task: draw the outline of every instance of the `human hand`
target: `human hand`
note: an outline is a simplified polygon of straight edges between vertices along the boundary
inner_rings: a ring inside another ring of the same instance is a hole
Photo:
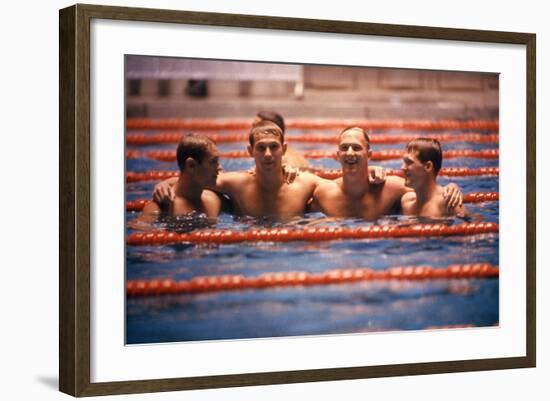
[[[459,187],[456,184],[452,183],[444,187],[444,191],[443,195],[445,200],[447,209],[451,211],[457,208],[462,206],[463,202],[463,195]]]
[[[285,164],[283,166],[284,179],[287,184],[291,184],[295,180],[299,173],[299,169]]]
[[[170,182],[165,181],[156,184],[153,191],[153,197],[154,201],[160,204],[165,204],[170,202],[175,199],[175,192],[173,186]]]
[[[386,169],[382,167],[378,166],[370,166],[369,169],[369,182],[373,184],[381,184],[385,182],[386,180]]]

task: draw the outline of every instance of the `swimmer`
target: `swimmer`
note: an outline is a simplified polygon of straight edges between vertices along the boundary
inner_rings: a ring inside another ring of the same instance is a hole
[[[218,217],[222,204],[221,199],[217,194],[205,188],[215,186],[216,180],[221,170],[219,163],[219,152],[214,142],[205,136],[196,134],[187,134],[182,137],[177,148],[177,163],[180,170],[174,186],[174,196],[168,202],[160,203],[152,200],[145,205],[140,222],[152,222],[162,211],[171,215],[185,215],[195,212],[204,214],[209,218]]]
[[[442,164],[442,152],[440,143],[437,140],[428,138],[418,138],[406,144],[406,152],[403,156],[403,160],[402,169],[404,173],[405,181],[405,185],[413,189],[414,191],[407,192],[401,199],[402,214],[436,218],[452,216],[456,215],[463,216],[465,212],[462,204],[456,205],[450,205],[445,202],[444,190],[441,186],[437,185],[436,179]]]
[[[332,181],[326,181],[317,187],[313,195],[312,210],[318,210],[331,217],[359,217],[369,220],[374,220],[384,215],[391,214],[396,214],[400,211],[401,197],[413,189],[406,187],[404,179],[400,177],[388,176],[383,184],[374,185],[369,181],[368,162],[372,152],[370,148],[370,139],[366,131],[358,127],[347,127],[340,133],[337,156],[342,168],[342,177]],[[456,184],[449,184],[443,191],[443,196],[449,208],[453,208],[462,203],[462,195]]]
[[[284,170],[282,160],[287,148],[284,138],[284,134],[280,127],[271,121],[263,120],[253,126],[249,135],[248,153],[254,159],[255,167],[250,171],[229,172],[219,174],[215,183],[211,188],[230,197],[233,205],[233,213],[240,216],[261,217],[277,220],[289,220],[305,213],[308,203],[317,185],[324,179],[309,173],[300,173],[287,180],[288,173]],[[173,198],[174,194],[173,179],[168,179],[155,186],[154,197],[158,202]]]
[[[311,167],[307,159],[299,152],[292,148],[287,145],[287,149],[283,158],[283,164],[288,166],[292,168],[307,170],[311,168]],[[276,124],[282,131],[284,136],[286,130],[285,123],[283,117],[278,113],[271,111],[261,111],[257,113],[256,118],[253,122],[252,126],[256,125],[262,121],[270,121]]]
[[[283,168],[282,160],[287,148],[283,132],[279,126],[270,121],[264,120],[255,124],[252,128],[249,135],[248,153],[254,159],[255,167],[250,171],[219,173],[215,186],[209,187],[230,197],[233,205],[233,213],[239,216],[264,217],[276,220],[289,220],[295,217],[302,216],[307,210],[309,202],[315,189],[326,180],[307,172],[301,172],[288,181],[288,174]],[[174,179],[168,179],[156,185],[154,192],[154,199],[160,203],[173,197],[173,187]],[[367,173],[374,180],[381,179],[377,175],[381,170],[373,170]]]
[[[299,173],[292,182],[287,182],[283,168],[283,157],[287,149],[283,132],[280,127],[271,121],[264,120],[255,124],[251,130],[249,136],[248,153],[254,159],[255,167],[252,172],[230,172],[222,175],[218,181],[216,188],[231,197],[235,207],[235,214],[243,216],[260,217],[266,217],[277,220],[288,220],[294,217],[303,215],[306,210],[307,203],[321,178],[309,173]]]
[[[292,178],[297,173],[295,169],[314,173],[321,171],[320,169],[312,167],[307,159],[301,153],[287,145],[287,149],[283,158],[283,165]],[[271,111],[259,111],[252,125],[258,124],[263,120],[271,121],[280,127],[285,135],[285,123],[283,117],[278,113]],[[369,166],[369,179],[372,184],[382,184],[385,180],[385,169],[378,166]]]

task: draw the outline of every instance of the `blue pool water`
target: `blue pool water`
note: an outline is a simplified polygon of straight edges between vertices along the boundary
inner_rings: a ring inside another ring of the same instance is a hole
[[[127,344],[349,333],[397,330],[417,330],[451,326],[493,326],[499,323],[499,291],[498,278],[482,279],[477,278],[418,281],[378,281],[303,287],[299,286],[219,292],[127,298],[126,337]],[[499,242],[498,233],[458,237],[417,239],[345,240],[314,242],[254,243],[210,245],[127,246],[126,280],[169,278],[175,280],[189,280],[197,276],[233,274],[256,276],[266,272],[302,271],[312,273],[321,273],[335,269],[368,267],[376,270],[405,265],[430,265],[436,268],[453,264],[484,263],[499,266]],[[441,185],[456,182],[465,194],[471,192],[498,192],[498,176],[441,178]],[[498,223],[499,215],[498,201],[466,205],[469,212],[486,221]],[[126,171],[176,170],[175,164],[143,159],[129,159]],[[465,158],[445,159],[442,167],[498,167],[498,160]],[[259,227],[256,221],[238,220],[224,213],[215,224],[216,228],[246,230]],[[395,224],[407,219],[401,216],[388,216],[374,223],[353,219],[319,224],[352,227],[376,224]],[[127,200],[150,198],[154,182],[127,184]],[[492,149],[499,145],[456,142],[443,143],[444,150],[459,149]],[[226,159],[221,161],[225,171],[248,169],[253,165],[251,159]],[[335,144],[293,144],[297,150],[334,150]],[[315,213],[289,224],[298,227],[318,222],[323,214]],[[332,159],[310,160],[313,166],[324,168],[339,168],[338,164]],[[143,147],[128,146],[128,150],[175,150],[175,144]],[[170,221],[157,224],[159,228],[189,227],[190,222]],[[244,144],[219,144],[220,152],[243,150]],[[400,167],[400,160],[370,163],[394,169]],[[392,145],[374,145],[374,150],[402,149],[404,144]],[[135,218],[138,213],[126,212],[127,223]],[[303,134],[303,131],[289,131],[288,136]],[[415,132],[391,131],[399,134]],[[456,218],[452,223],[463,222]],[[126,233],[135,232],[130,227]],[[192,221],[191,226],[201,221]]]

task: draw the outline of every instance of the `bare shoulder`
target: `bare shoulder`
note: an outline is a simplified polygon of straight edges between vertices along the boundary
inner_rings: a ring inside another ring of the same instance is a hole
[[[161,209],[160,205],[157,202],[153,201],[149,201],[144,207],[142,211],[142,213],[147,215],[156,214],[160,213]]]
[[[394,195],[399,197],[403,196],[403,195],[408,192],[413,190],[405,186],[405,182],[404,178],[396,176],[388,176],[386,182],[384,186],[384,191],[389,192]]]
[[[407,206],[415,203],[416,201],[416,192],[412,191],[410,192],[406,192],[401,198],[401,206],[406,208]]]
[[[325,182],[331,182],[329,181],[324,179],[312,173],[305,171],[301,171],[297,176],[295,181],[297,181],[301,183],[301,184],[305,184],[312,183],[316,185],[319,185]]]
[[[435,192],[434,201],[437,206],[442,209],[446,209],[446,201],[444,195],[444,188],[438,185]]]
[[[340,184],[341,179],[339,179],[334,181],[328,180],[322,180],[317,187],[314,193],[314,196],[318,197],[322,196],[333,195],[337,193],[341,192],[341,182]]]
[[[416,201],[416,193],[413,191],[411,191],[404,194],[401,199],[402,201],[402,203],[412,202]]]
[[[406,188],[405,186],[405,182],[404,178],[397,176],[387,176],[385,184],[393,188]]]
[[[235,171],[231,172],[224,172],[219,175],[219,177],[223,178],[225,180],[235,181],[236,180],[243,180],[251,176],[252,174],[247,171]]]
[[[216,202],[221,202],[220,197],[216,192],[209,190],[204,190],[201,196],[203,200],[207,201]]]
[[[218,177],[217,181],[218,185],[222,187],[229,186],[235,186],[242,185],[248,181],[253,177],[251,173],[244,171],[236,171],[238,172],[233,172],[221,173]]]

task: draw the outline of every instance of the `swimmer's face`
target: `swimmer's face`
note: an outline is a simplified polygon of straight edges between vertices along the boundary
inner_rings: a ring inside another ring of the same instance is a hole
[[[407,152],[403,155],[402,170],[404,174],[405,181],[405,185],[411,188],[415,188],[422,184],[425,180],[427,175],[429,175],[429,168],[428,163],[424,163],[419,160],[417,156],[417,152],[413,151],[411,152]]]
[[[248,147],[249,154],[253,157],[257,168],[264,170],[281,169],[283,156],[286,151],[286,144],[281,143],[281,137],[277,135],[259,133],[255,135],[253,145]]]
[[[208,150],[207,154],[201,162],[196,164],[195,169],[194,167],[193,175],[198,184],[204,187],[212,187],[216,185],[216,180],[219,173],[222,170],[219,164],[219,151],[215,146],[211,146]]]
[[[339,142],[337,156],[342,168],[343,174],[350,174],[360,172],[364,172],[368,170],[368,160],[371,154],[370,148],[363,134],[360,130],[350,129],[341,134]]]

